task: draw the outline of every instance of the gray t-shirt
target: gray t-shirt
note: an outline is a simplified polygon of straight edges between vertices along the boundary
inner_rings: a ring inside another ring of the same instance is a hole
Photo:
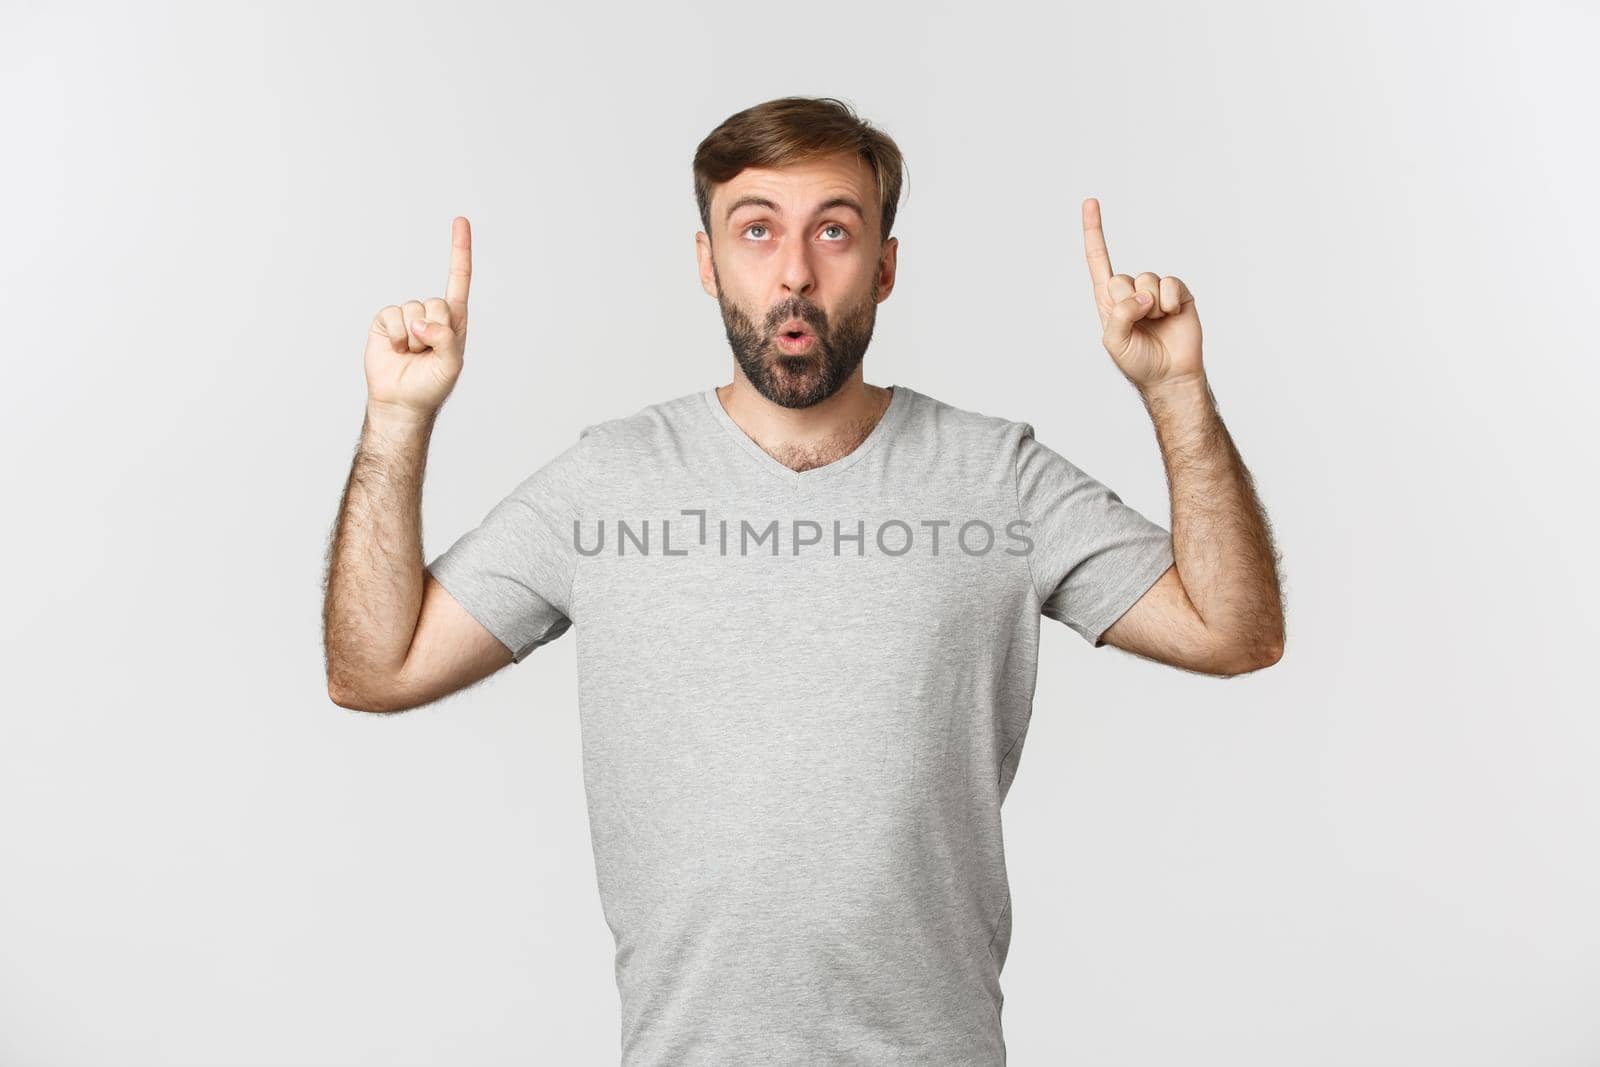
[[[458,602],[513,652],[516,661],[575,626],[583,769],[600,904],[615,941],[623,1065],[919,1063],[970,1066],[1004,1064],[1000,977],[1012,930],[1000,811],[1022,752],[1035,690],[1040,614],[1063,622],[1092,643],[1174,563],[1168,532],[1034,437],[1032,425],[960,409],[898,385],[884,416],[855,451],[823,467],[796,473],[766,453],[731,419],[711,388],[584,428],[576,443],[531,475],[427,568]]]

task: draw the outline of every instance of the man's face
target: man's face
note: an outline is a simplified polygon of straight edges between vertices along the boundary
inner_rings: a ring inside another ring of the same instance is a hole
[[[702,286],[718,300],[730,345],[744,374],[764,397],[787,408],[805,408],[831,397],[857,370],[871,339],[877,306],[893,288],[898,238],[880,242],[876,191],[870,167],[856,155],[843,154],[776,169],[748,168],[714,190],[710,210],[711,234],[696,233]],[[810,340],[789,341],[787,333],[802,330]]]

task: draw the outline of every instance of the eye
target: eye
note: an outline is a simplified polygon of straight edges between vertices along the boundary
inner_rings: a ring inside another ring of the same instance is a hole
[[[764,224],[754,223],[744,227],[743,234],[748,234],[753,229],[765,230],[766,228]]]
[[[846,236],[848,236],[848,231],[842,226],[838,224],[830,224],[824,228],[826,230],[838,230],[841,235],[840,241]]]

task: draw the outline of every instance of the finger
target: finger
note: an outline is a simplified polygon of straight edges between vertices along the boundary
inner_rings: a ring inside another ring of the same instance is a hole
[[[1097,198],[1087,198],[1083,204],[1082,217],[1086,258],[1092,282],[1097,289],[1104,287],[1112,277],[1112,268],[1102,229],[1100,206]]]
[[[1192,292],[1181,279],[1173,276],[1169,276],[1163,279],[1162,287],[1164,307],[1167,301],[1165,295],[1170,287],[1172,294],[1173,313],[1177,313],[1182,310],[1184,304],[1194,304],[1195,298]]]
[[[1167,314],[1178,314],[1183,310],[1185,305],[1194,303],[1194,296],[1183,281],[1174,275],[1162,278],[1161,287],[1161,308]]]
[[[460,353],[463,334],[454,327],[451,320],[452,313],[444,299],[435,297],[425,301],[425,317],[415,325],[425,328],[420,332],[414,328],[413,335],[421,339],[424,344],[438,353],[454,355]]]
[[[457,330],[463,329],[467,316],[468,296],[471,278],[471,232],[469,220],[458,215],[453,221],[450,266],[445,293],[445,298],[451,313],[449,323]]]
[[[415,322],[426,320],[425,308],[422,303],[416,300],[411,300],[402,305],[401,309],[410,352],[417,353],[425,350],[428,346],[419,340],[413,326]]]
[[[1134,279],[1130,275],[1114,275],[1105,283],[1109,300],[1113,304],[1133,296],[1136,290]]]
[[[1154,306],[1154,300],[1144,304],[1139,303],[1136,297],[1131,296],[1118,301],[1111,309],[1103,339],[1106,348],[1115,354],[1123,352],[1131,339],[1134,323],[1145,317],[1149,309]]]
[[[453,352],[454,335],[449,326],[441,322],[419,317],[410,324],[411,335],[413,339],[421,344],[424,350],[431,349],[437,354],[448,354]]]
[[[396,354],[408,351],[408,333],[400,307],[390,305],[379,312],[378,319],[381,324],[381,331],[388,337],[390,347]]]
[[[1137,277],[1135,281],[1136,292],[1146,293],[1150,296],[1149,311],[1146,317],[1152,320],[1162,318],[1161,303],[1161,277],[1153,272],[1142,272]]]

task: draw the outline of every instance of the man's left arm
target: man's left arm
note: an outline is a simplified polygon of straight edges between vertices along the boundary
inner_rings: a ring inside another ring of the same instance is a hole
[[[1193,296],[1181,279],[1145,272],[1136,277],[1112,274],[1096,199],[1084,202],[1085,249],[1108,354],[1138,390],[1155,426],[1169,485],[1174,565],[1103,634],[1102,642],[1163,662],[1211,674],[1234,675],[1270,666],[1281,658],[1285,640],[1282,598],[1270,528],[1248,472],[1219,415],[1201,363],[1201,330]]]
[[[1265,512],[1255,492],[1252,480],[1220,417],[1204,376],[1140,391],[1154,423],[1169,484],[1174,566],[1103,634],[1103,642],[1157,660],[1213,674],[1231,675],[1268,667],[1281,658],[1285,637],[1277,561]]]

